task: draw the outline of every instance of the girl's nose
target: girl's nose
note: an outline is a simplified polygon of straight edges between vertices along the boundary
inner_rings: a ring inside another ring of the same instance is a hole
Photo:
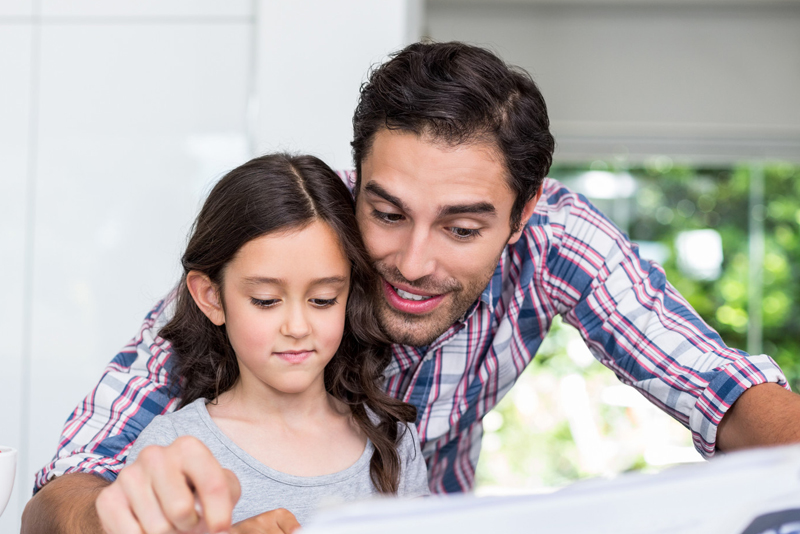
[[[281,334],[285,336],[299,339],[308,336],[311,331],[310,325],[306,317],[302,306],[290,306],[289,312],[281,328]]]

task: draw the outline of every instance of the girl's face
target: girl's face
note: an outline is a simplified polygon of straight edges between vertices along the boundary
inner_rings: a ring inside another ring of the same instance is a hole
[[[349,288],[350,265],[333,230],[323,222],[316,221],[303,229],[266,235],[252,240],[243,246],[225,269],[223,276],[224,320],[229,338],[239,361],[242,386],[262,388],[285,394],[303,393],[313,387],[324,391],[323,369],[334,355],[341,341],[345,320],[345,311]]]

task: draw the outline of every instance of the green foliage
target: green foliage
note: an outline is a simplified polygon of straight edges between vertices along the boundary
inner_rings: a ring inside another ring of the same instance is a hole
[[[629,203],[627,232],[633,241],[661,243],[670,253],[662,265],[670,282],[730,347],[745,349],[747,345],[749,260],[750,188],[752,168],[746,164],[730,168],[696,168],[674,164],[669,158],[659,157],[638,168],[616,168],[614,163],[594,162],[591,170],[625,170],[635,178],[639,187]],[[507,486],[556,486],[594,474],[582,470],[579,454],[558,400],[558,381],[567,374],[581,373],[591,390],[609,386],[614,376],[596,363],[583,368],[568,357],[566,347],[577,334],[557,320],[534,360],[509,395],[497,406],[493,429],[487,433],[477,475],[479,486],[497,484]],[[773,357],[782,368],[795,392],[800,389],[800,167],[782,163],[764,166],[765,205],[754,212],[763,214],[765,246],[762,290],[763,352]],[[680,231],[714,228],[721,237],[724,257],[721,275],[715,280],[694,280],[684,275],[678,267],[675,240]],[[603,438],[625,443],[637,425],[630,409],[598,403],[596,415]],[[616,471],[638,470],[649,466],[641,454],[632,454],[616,461]],[[550,176],[566,181],[589,168],[561,166],[553,169]],[[689,432],[680,435],[688,440]]]
[[[766,167],[765,176],[766,217],[764,222],[766,239],[764,266],[764,280],[762,305],[763,311],[763,333],[765,353],[773,357],[785,372],[794,390],[800,390],[800,168],[785,163]]]
[[[625,169],[637,180],[638,188],[632,201],[635,205],[627,233],[633,241],[659,242],[670,250],[669,257],[663,264],[668,279],[729,346],[746,350],[748,325],[749,229],[751,166],[743,165],[732,168],[696,168],[671,164],[671,159],[660,157],[639,168]],[[800,262],[800,167],[785,163],[775,163],[764,166],[765,191],[764,226],[766,243],[763,264],[762,306],[764,351],[778,361],[795,391],[800,389]],[[674,240],[681,231],[714,228],[722,238],[724,260],[722,274],[717,280],[700,281],[687,278],[678,268]],[[567,178],[587,168],[562,166],[550,174],[557,178]],[[605,168],[615,171],[614,166],[606,163]]]

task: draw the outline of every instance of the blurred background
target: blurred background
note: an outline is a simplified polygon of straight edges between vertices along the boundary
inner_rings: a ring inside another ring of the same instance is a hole
[[[551,175],[589,197],[639,244],[642,255],[663,264],[671,281],[731,346],[776,357],[796,387],[800,381],[800,1],[740,0],[230,0],[0,0],[0,276],[8,289],[0,301],[0,443],[18,448],[21,454],[14,496],[0,522],[0,533],[18,532],[21,511],[30,494],[34,473],[52,458],[63,421],[97,381],[104,366],[135,333],[145,313],[177,282],[179,259],[189,226],[211,184],[226,171],[255,155],[280,149],[314,153],[338,169],[350,168],[351,114],[367,70],[404,45],[422,38],[463,40],[488,47],[531,73],[546,97],[558,146]],[[487,417],[478,493],[544,492],[578,479],[699,460],[687,432],[596,363],[573,329],[557,322],[533,364],[498,408]]]

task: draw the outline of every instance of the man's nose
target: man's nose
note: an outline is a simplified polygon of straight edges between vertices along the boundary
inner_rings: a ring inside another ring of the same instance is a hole
[[[435,271],[436,265],[434,254],[431,245],[429,232],[421,229],[414,229],[407,237],[398,253],[396,266],[402,275],[406,280],[413,281],[417,280],[431,274]]]
[[[309,335],[311,331],[310,324],[307,319],[305,307],[301,305],[291,305],[287,307],[287,314],[281,328],[281,334],[288,337],[292,337],[298,339],[303,338]]]

